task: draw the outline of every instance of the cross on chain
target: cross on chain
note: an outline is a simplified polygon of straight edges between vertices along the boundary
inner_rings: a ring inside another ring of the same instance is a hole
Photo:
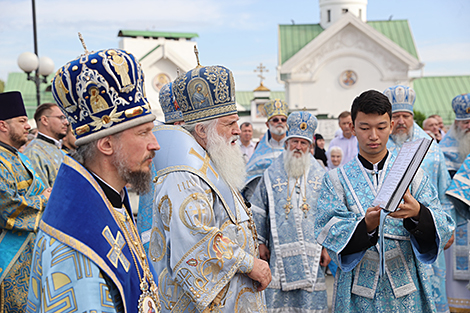
[[[255,74],[257,72],[261,73],[256,76],[260,77],[260,83],[262,86],[263,80],[266,78],[262,75],[264,71],[265,72],[269,72],[269,70],[264,66],[263,65],[261,62],[259,66],[256,66],[258,67],[254,70]]]
[[[111,250],[108,252],[107,256],[111,263],[117,268],[120,260],[127,273],[131,264],[122,253],[122,249],[123,249],[126,243],[120,231],[117,232],[116,238],[114,238],[111,231],[107,225],[103,230],[102,234],[111,246]]]
[[[281,179],[279,178],[277,178],[277,184],[273,185],[273,189],[274,188],[278,187],[278,192],[280,192],[284,189],[281,187],[287,185],[287,182],[281,183],[280,182]]]
[[[196,156],[197,157],[202,161],[203,161],[203,165],[202,166],[199,170],[204,173],[204,174],[207,178],[207,169],[209,168],[213,173],[216,177],[218,180],[218,175],[217,173],[210,164],[210,159],[208,154],[206,152],[205,157],[203,157],[197,152],[192,148],[191,148],[189,153]]]
[[[317,176],[315,179],[315,181],[309,180],[308,183],[310,184],[314,184],[313,189],[316,190],[318,189],[318,185],[319,185],[323,184],[320,181],[320,177]]]

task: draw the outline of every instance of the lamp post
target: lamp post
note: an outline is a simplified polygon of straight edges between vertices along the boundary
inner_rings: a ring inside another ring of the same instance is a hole
[[[41,83],[46,83],[46,77],[52,73],[54,69],[54,62],[49,57],[44,57],[38,58],[37,38],[36,23],[35,0],[32,0],[33,29],[34,39],[34,53],[29,52],[25,52],[20,55],[17,62],[20,68],[28,75],[27,79],[35,82],[36,87],[36,91],[37,105],[40,106],[40,95],[39,88]],[[34,77],[30,75],[32,71],[35,71]],[[44,77],[40,78],[40,75]]]

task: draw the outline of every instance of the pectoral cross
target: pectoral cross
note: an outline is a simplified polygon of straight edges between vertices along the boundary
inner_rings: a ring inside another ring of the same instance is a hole
[[[288,199],[288,201],[283,207],[285,211],[286,216],[285,217],[287,220],[288,218],[288,216],[290,212],[293,207],[291,203],[290,204],[290,199]]]
[[[304,218],[307,218],[307,214],[310,209],[310,205],[309,204],[304,202],[301,206],[300,209],[301,207],[301,209],[304,213]]]
[[[282,187],[283,186],[287,185],[287,182],[281,183],[280,180],[282,179],[278,178],[277,179],[277,184],[273,185],[273,189],[274,188],[278,187],[278,192],[281,192],[283,190]]]
[[[103,230],[102,234],[111,246],[111,250],[108,252],[107,256],[110,262],[117,268],[120,260],[126,272],[128,272],[130,265],[130,263],[122,253],[122,249],[123,249],[126,243],[120,231],[117,232],[116,238],[114,238],[111,231],[107,225]]]

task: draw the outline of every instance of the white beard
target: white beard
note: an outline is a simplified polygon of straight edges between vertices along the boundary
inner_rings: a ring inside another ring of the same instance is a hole
[[[413,129],[413,127],[411,127],[406,134],[401,132],[396,134],[392,134],[391,136],[395,144],[400,147],[408,140],[412,137]]]
[[[221,136],[217,132],[216,128],[217,122],[215,122],[207,127],[208,136],[207,139],[207,151],[217,171],[225,181],[229,185],[240,190],[245,185],[246,173],[245,164],[242,153],[238,145],[231,145],[230,142],[238,139],[239,136],[232,136],[228,142]]]
[[[462,130],[454,123],[449,131],[450,135],[455,137],[459,143],[458,148],[459,155],[461,159],[465,159],[470,152],[470,132],[466,132],[465,130]]]
[[[282,135],[286,133],[287,131],[287,127],[281,126],[277,127],[269,124],[269,129],[272,134],[278,135]]]
[[[309,168],[311,164],[310,153],[304,153],[298,150],[303,155],[300,157],[296,157],[294,154],[295,150],[286,150],[283,152],[284,156],[284,168],[289,178],[290,177],[298,178],[306,173]]]

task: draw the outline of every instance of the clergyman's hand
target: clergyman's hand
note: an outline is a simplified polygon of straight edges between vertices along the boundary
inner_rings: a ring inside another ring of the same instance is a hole
[[[269,262],[270,256],[270,252],[266,245],[264,244],[260,244],[259,247],[260,258],[266,261],[267,262]]]
[[[253,268],[251,272],[247,274],[250,278],[258,282],[259,284],[257,290],[260,291],[264,290],[269,284],[270,283],[272,278],[271,276],[271,272],[268,264],[266,261],[256,258],[254,258],[254,263]]]
[[[408,189],[405,194],[403,198],[404,202],[402,203],[397,207],[400,209],[390,214],[389,216],[396,218],[414,218],[415,220],[419,220],[420,210],[420,205],[418,201],[413,197]]]
[[[47,188],[46,188],[41,195],[43,195],[48,199],[49,199],[52,189],[51,187]]]
[[[331,258],[328,253],[326,249],[324,248],[322,248],[320,261],[320,265],[323,267],[325,267],[330,263],[331,259]]]
[[[368,234],[369,233],[371,232],[379,226],[380,222],[380,213],[381,209],[380,206],[374,206],[376,207],[371,207],[367,209],[365,216],[365,221]]]

